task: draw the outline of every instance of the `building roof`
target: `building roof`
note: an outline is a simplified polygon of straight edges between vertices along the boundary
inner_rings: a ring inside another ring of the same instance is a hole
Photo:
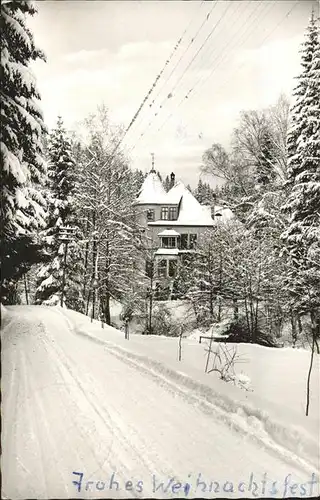
[[[207,206],[202,206],[186,187],[182,196],[178,218],[177,223],[181,225],[208,226],[213,226],[214,222],[209,211]]]
[[[167,196],[167,203],[178,204],[180,203],[181,198],[187,189],[184,184],[180,181],[177,181],[172,188],[168,191]]]
[[[167,194],[167,203],[180,203],[179,212],[177,220],[170,221],[158,220],[153,222],[149,222],[150,226],[168,225],[173,226],[200,226],[211,227],[216,225],[211,216],[211,208],[200,204],[189,190],[180,180]]]
[[[197,226],[212,227],[218,222],[223,222],[234,218],[234,214],[229,208],[223,207],[215,207],[215,214],[220,214],[214,222],[211,213],[211,207],[206,205],[201,205],[185,185],[181,181],[177,181],[167,194],[157,173],[152,169],[147,175],[144,181],[138,197],[135,204],[164,205],[179,205],[179,212],[177,220],[168,221],[162,220],[157,220],[152,222],[148,222],[148,226]],[[177,236],[177,234],[165,234],[163,232],[159,235],[166,236]]]
[[[180,236],[180,233],[172,229],[167,229],[158,234],[158,236],[163,237],[175,237]]]
[[[167,194],[159,177],[155,171],[151,170],[146,177],[144,181],[137,199],[136,200],[136,204],[150,204],[165,203],[166,197]]]
[[[178,255],[179,253],[179,249],[175,248],[159,248],[155,253],[155,255]]]

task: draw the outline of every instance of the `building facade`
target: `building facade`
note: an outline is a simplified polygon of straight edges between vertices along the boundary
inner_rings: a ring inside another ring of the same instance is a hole
[[[217,211],[216,206],[213,215],[211,206],[201,205],[185,185],[181,181],[176,182],[174,174],[171,174],[171,188],[167,193],[158,175],[152,167],[144,182],[134,205],[138,222],[144,233],[154,260],[156,269],[156,277],[160,280],[173,280],[176,274],[177,265],[184,255],[194,253],[201,235],[208,229],[213,229],[216,224],[215,215],[220,217],[231,218],[225,209]]]

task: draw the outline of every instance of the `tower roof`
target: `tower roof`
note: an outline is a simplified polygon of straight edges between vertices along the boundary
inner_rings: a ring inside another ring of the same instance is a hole
[[[159,177],[155,171],[151,170],[147,175],[144,181],[142,186],[138,197],[136,201],[137,204],[148,204],[165,203],[167,194]]]

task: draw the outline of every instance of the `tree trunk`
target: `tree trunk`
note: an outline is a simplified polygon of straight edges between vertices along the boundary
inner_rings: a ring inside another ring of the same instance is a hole
[[[244,300],[245,311],[247,327],[248,332],[250,333],[250,323],[248,307],[247,300],[247,296]]]
[[[218,310],[217,321],[219,322],[221,321],[222,305],[221,298],[219,295],[218,300]]]
[[[105,259],[106,259],[105,264],[105,277],[104,281],[105,299],[105,306],[104,310],[105,320],[108,325],[112,324],[111,323],[110,299],[110,259],[109,250],[110,252],[109,245],[109,232],[107,229],[106,234]]]
[[[149,300],[149,306],[148,323],[147,333],[151,335],[153,333],[152,330],[152,323],[153,303],[153,290],[154,270],[154,263],[152,260],[151,267],[150,281]]]
[[[107,289],[105,296],[105,303],[104,312],[105,322],[108,324],[106,325],[111,325],[111,321],[110,302],[110,294],[108,290]]]
[[[296,316],[292,310],[291,308],[290,313],[290,317],[292,334],[293,345],[292,343],[293,348],[295,348],[297,339],[297,327]]]
[[[29,304],[28,291],[28,286],[26,273],[24,273],[24,284],[25,292],[26,302],[27,306]]]
[[[311,354],[309,370],[308,371],[307,384],[307,388],[306,407],[306,415],[307,417],[309,413],[310,397],[310,382],[313,364],[314,355],[315,347],[315,337],[313,334],[312,343],[312,350]]]
[[[97,275],[98,255],[98,251],[97,242],[98,241],[94,240],[93,245],[93,261],[92,266],[93,264],[92,279],[92,306],[91,321],[96,318],[95,317],[96,297]]]
[[[88,292],[86,305],[86,309],[85,314],[88,315],[90,302],[91,296],[91,287]]]
[[[152,332],[152,321],[153,303],[152,290],[150,290],[149,299],[149,309],[148,326],[148,332],[151,336]]]
[[[299,337],[301,338],[303,332],[303,328],[302,323],[301,316],[300,313],[297,317],[298,327]]]
[[[239,319],[239,309],[237,299],[233,299],[233,312],[234,320],[237,322]]]
[[[63,307],[64,298],[65,294],[65,290],[66,272],[66,265],[68,246],[68,242],[67,240],[64,244],[64,251],[63,270],[62,285],[60,301],[60,306]]]
[[[83,295],[84,299],[86,297],[87,289],[88,268],[89,258],[89,239],[87,239],[85,247],[84,266],[84,280],[83,291]],[[89,219],[87,219],[86,234],[86,238],[88,238],[89,234]],[[87,311],[86,314],[88,313]]]

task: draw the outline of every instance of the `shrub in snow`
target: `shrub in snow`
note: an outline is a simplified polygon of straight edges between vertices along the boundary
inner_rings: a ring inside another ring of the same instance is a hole
[[[60,298],[59,296],[54,294],[54,295],[51,296],[50,299],[46,300],[42,302],[42,305],[52,306],[56,306],[60,304]]]
[[[251,379],[246,375],[242,373],[236,373],[232,378],[235,385],[248,391],[253,389],[250,389],[251,383]]]
[[[239,318],[238,320],[234,320],[225,328],[224,333],[228,335],[226,342],[239,343],[252,343],[252,335],[250,330],[248,327],[247,322],[245,318]],[[254,343],[270,347],[277,347],[278,345],[273,336],[269,334],[264,332],[258,328],[256,332],[256,337]]]
[[[176,322],[173,317],[168,308],[165,304],[161,304],[157,303],[154,307],[152,319],[152,335],[175,336],[179,336],[181,330],[181,326],[180,322]]]
[[[242,373],[238,374],[235,370],[235,365],[243,361],[237,351],[237,346],[230,346],[220,343],[217,344],[210,342],[208,349],[208,355],[206,367],[208,373],[213,372],[218,373],[221,379],[226,382],[231,382],[237,386],[244,389],[249,390],[251,382],[249,377],[248,377]],[[212,368],[208,370],[211,361],[212,363]]]

